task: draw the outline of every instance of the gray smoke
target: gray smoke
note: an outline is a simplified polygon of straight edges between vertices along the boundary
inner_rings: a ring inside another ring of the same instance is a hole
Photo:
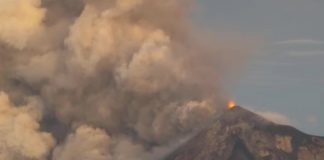
[[[205,124],[216,114],[221,111],[220,107],[224,105],[227,97],[220,84],[230,67],[236,66],[233,57],[250,52],[249,47],[232,43],[225,45],[217,43],[210,47],[204,47],[203,42],[199,41],[187,17],[193,4],[187,0],[28,0],[1,0],[0,5],[0,154],[0,159],[13,160],[43,160],[47,159],[58,160],[146,160],[159,159],[176,147],[188,135]],[[233,63],[228,67],[227,63],[230,58]]]

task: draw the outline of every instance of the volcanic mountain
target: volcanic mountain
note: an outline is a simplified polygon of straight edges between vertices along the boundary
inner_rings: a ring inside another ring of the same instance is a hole
[[[211,125],[204,129],[182,146],[166,158],[165,160],[324,160],[324,137],[307,135],[290,126],[276,124],[265,119],[239,106],[235,106],[234,108],[230,109],[225,113],[214,121]]]

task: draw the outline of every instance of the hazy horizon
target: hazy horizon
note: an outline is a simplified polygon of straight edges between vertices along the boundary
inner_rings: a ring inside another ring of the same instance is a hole
[[[246,69],[239,75],[239,83],[231,88],[231,93],[234,98],[239,104],[264,112],[275,112],[289,119],[290,123],[305,132],[320,135],[324,135],[324,117],[320,114],[324,113],[324,20],[324,1],[316,0],[202,0],[197,2],[199,7],[195,14],[195,22],[211,30],[215,30],[221,32],[240,32],[247,35],[254,36],[258,36],[264,38],[264,47],[253,57],[249,61]]]

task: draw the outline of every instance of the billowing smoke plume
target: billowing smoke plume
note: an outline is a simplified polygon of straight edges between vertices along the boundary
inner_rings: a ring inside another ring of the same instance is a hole
[[[40,119],[41,115],[39,106],[41,107],[38,101],[33,98],[29,98],[27,105],[23,106],[15,106],[10,102],[8,97],[5,93],[1,92],[0,95],[0,134],[1,132],[0,141],[0,159],[6,160],[17,159],[45,159],[51,147],[53,147],[55,142],[53,138],[49,133],[41,132],[40,127],[38,123]]]
[[[13,160],[123,160],[146,160],[159,159],[174,148],[185,137],[209,121],[219,111],[218,106],[223,106],[225,97],[220,84],[226,68],[224,61],[231,56],[248,52],[247,47],[240,47],[234,44],[223,46],[216,44],[209,48],[203,47],[202,43],[198,43],[188,20],[188,13],[192,6],[189,0],[33,0],[0,0],[0,136],[0,159]]]

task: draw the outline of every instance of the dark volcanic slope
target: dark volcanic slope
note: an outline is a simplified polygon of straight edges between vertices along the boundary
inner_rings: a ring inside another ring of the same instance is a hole
[[[204,130],[176,151],[166,158],[166,160],[324,160],[324,138],[322,137],[311,136],[303,133],[290,126],[279,125],[266,120],[263,118],[255,114],[240,107],[236,107],[235,109],[229,110],[209,127]]]

